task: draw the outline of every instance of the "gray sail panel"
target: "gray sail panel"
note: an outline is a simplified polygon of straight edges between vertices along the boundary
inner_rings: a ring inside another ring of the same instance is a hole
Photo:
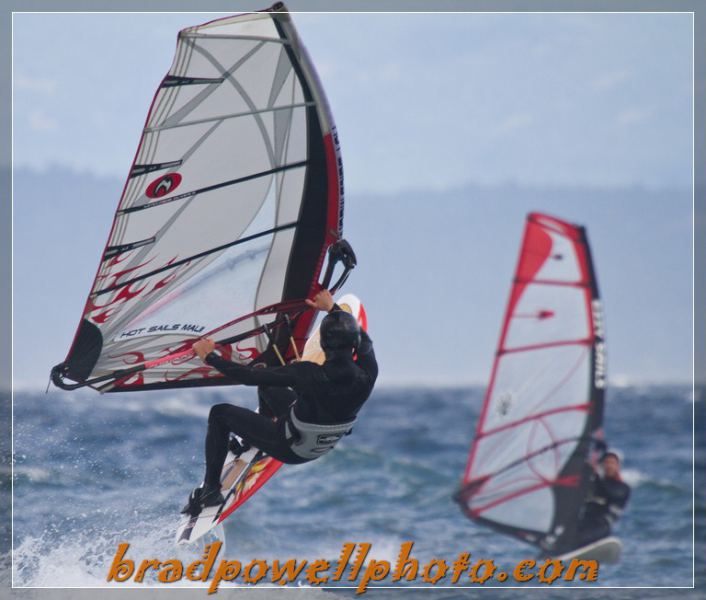
[[[83,330],[96,330],[103,346],[87,377],[80,340],[71,347],[66,363],[81,366],[79,379],[88,379],[119,370],[138,358],[141,364],[156,360],[207,331],[271,305],[302,297],[315,287],[327,247],[340,237],[340,227],[330,227],[343,214],[338,149],[332,138],[333,123],[324,93],[287,13],[281,6],[278,11],[238,15],[181,31],[172,67],[155,94],[132,168],[119,203],[105,251],[83,315]],[[169,385],[173,378],[204,376],[195,360],[146,370],[139,378],[138,386],[152,383]],[[226,338],[276,318],[271,314],[249,318],[219,332]],[[309,314],[295,322],[296,336],[304,336],[312,320]],[[250,345],[260,354],[268,342],[263,334]],[[251,351],[240,356],[233,346],[234,360],[252,361]],[[84,335],[95,347],[96,334]]]

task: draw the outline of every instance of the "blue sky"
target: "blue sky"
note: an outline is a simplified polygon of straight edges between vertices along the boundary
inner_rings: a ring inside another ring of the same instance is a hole
[[[563,185],[685,187],[691,185],[692,71],[691,15],[685,14],[297,14],[294,19],[320,73],[336,118],[343,146],[348,190],[380,193],[417,189],[443,190],[469,183],[537,185]],[[55,163],[102,174],[123,177],[131,161],[155,86],[170,66],[177,30],[218,16],[215,14],[18,14],[14,16],[14,165],[41,167]]]
[[[481,383],[486,380],[527,210],[545,210],[588,226],[607,309],[610,371],[614,382],[690,380],[691,372],[691,298],[692,62],[691,16],[676,14],[540,14],[374,15],[298,14],[294,19],[317,67],[333,109],[342,142],[347,198],[346,231],[363,259],[348,288],[366,299],[383,365],[382,380],[391,383]],[[219,16],[211,14],[15,14],[14,19],[14,65],[15,265],[15,372],[21,383],[46,384],[47,369],[65,356],[156,86],[171,64],[177,30]],[[414,262],[398,267],[387,258],[409,244]],[[459,255],[472,257],[463,271],[456,264]],[[46,311],[46,290],[53,290],[52,311]],[[452,231],[444,236],[444,218],[454,221]],[[420,242],[429,231],[437,232],[436,239]],[[433,322],[424,322],[425,310],[434,313]],[[459,325],[459,313],[472,338]]]

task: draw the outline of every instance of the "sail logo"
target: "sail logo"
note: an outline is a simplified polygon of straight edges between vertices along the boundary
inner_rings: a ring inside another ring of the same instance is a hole
[[[146,327],[138,328],[123,332],[116,336],[115,341],[163,333],[172,333],[181,332],[185,334],[198,335],[204,332],[206,328],[205,325],[173,323],[157,324]]]
[[[595,341],[594,346],[594,384],[596,388],[603,389],[606,384],[606,352],[604,338],[604,321],[601,301],[595,298],[592,302],[592,311]]]
[[[162,197],[175,190],[180,185],[182,178],[180,174],[176,173],[168,173],[155,180],[147,187],[146,192],[147,197],[154,199]]]
[[[601,389],[605,387],[606,381],[606,371],[605,348],[605,342],[600,341],[595,344],[595,357],[594,378],[595,388]]]
[[[336,158],[336,166],[338,178],[339,209],[338,222],[338,233],[340,237],[343,227],[344,206],[345,202],[344,197],[344,178],[342,157],[341,156],[340,144],[337,129],[333,126],[331,132],[334,148],[334,154]]]
[[[592,310],[594,333],[595,337],[603,339],[604,337],[604,321],[602,304],[599,299],[594,299],[591,304]]]
[[[504,392],[498,396],[497,407],[497,411],[499,415],[503,417],[507,415],[511,407],[512,401],[512,394],[508,392]]]

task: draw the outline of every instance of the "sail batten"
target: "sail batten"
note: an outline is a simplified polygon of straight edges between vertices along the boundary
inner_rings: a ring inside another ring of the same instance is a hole
[[[588,242],[583,228],[547,215],[532,212],[528,217],[488,386],[457,500],[466,514],[479,523],[538,546],[546,551],[571,544],[576,535],[579,514],[586,496],[590,469],[588,462],[594,441],[602,436],[603,390],[605,380],[604,339],[600,300]]]

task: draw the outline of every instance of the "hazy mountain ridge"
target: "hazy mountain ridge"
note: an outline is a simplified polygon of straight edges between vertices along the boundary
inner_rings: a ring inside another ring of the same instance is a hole
[[[359,265],[345,288],[360,295],[366,303],[381,365],[381,383],[450,384],[486,381],[527,211],[540,210],[587,225],[607,312],[609,373],[618,383],[690,380],[691,352],[691,193],[687,190],[523,188],[515,186],[488,187],[471,185],[447,192],[418,191],[382,196],[348,193],[345,206],[345,235],[358,253]],[[55,167],[39,173],[19,168],[14,173],[15,346],[16,376],[19,381],[45,381],[50,367],[64,359],[108,234],[124,181]]]

